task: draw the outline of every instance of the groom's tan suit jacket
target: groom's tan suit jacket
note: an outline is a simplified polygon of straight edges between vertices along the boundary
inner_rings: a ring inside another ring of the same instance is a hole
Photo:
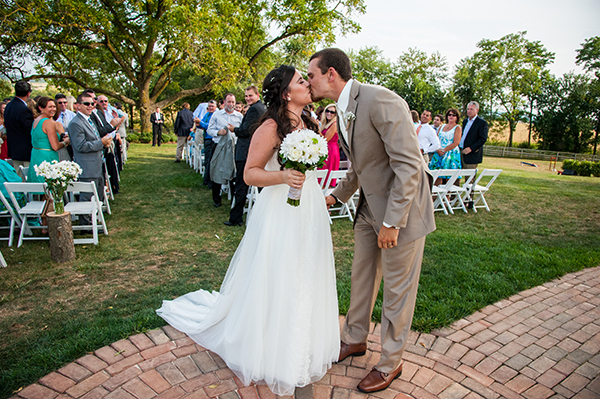
[[[345,119],[351,113],[356,117],[347,124],[348,142],[340,141],[351,162],[351,168],[334,190],[332,194],[345,203],[360,186],[361,192],[355,224],[355,250],[352,271],[350,307],[341,333],[341,340],[347,344],[366,343],[369,332],[371,317],[382,277],[384,281],[384,287],[381,322],[382,352],[376,369],[387,374],[399,367],[410,330],[414,309],[426,235],[436,229],[430,189],[432,179],[420,151],[416,134],[408,106],[404,100],[394,93],[382,87],[363,84],[353,81]],[[386,249],[379,249],[377,244],[379,231],[383,223],[398,228],[398,246]]]
[[[345,202],[361,187],[361,201],[366,201],[379,228],[384,222],[399,229],[398,245],[407,243],[422,237],[435,230],[435,225],[431,192],[432,178],[420,152],[417,138],[407,103],[396,94],[382,87],[364,84],[354,81],[351,88],[349,103],[346,112],[350,112],[356,117],[347,123],[348,142],[340,141],[351,162],[351,166],[345,178],[338,184],[333,193],[340,201]],[[400,109],[407,112],[398,112]]]

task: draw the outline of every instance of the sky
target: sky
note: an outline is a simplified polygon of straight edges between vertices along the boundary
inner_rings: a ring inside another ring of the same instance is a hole
[[[450,1],[440,0],[364,0],[367,7],[366,14],[351,17],[360,24],[362,29],[358,34],[349,34],[345,37],[338,36],[335,46],[345,50],[357,50],[370,46],[377,46],[383,53],[384,58],[394,61],[411,46],[430,54],[437,51],[447,59],[450,74],[454,73],[454,66],[462,59],[478,52],[477,43],[483,39],[497,40],[508,34],[527,30],[526,40],[542,42],[546,49],[555,53],[554,63],[548,66],[552,74],[560,76],[569,71],[580,73],[582,69],[575,64],[576,50],[580,48],[585,39],[600,35],[600,0],[507,0],[499,1],[481,0],[477,1],[469,0]]]

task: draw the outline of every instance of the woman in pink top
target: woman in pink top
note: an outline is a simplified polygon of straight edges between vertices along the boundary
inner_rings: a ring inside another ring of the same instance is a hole
[[[339,136],[338,137],[337,125],[336,104],[329,104],[325,109],[321,117],[320,123],[321,135],[327,140],[328,146],[328,156],[325,162],[323,169],[326,169],[330,171],[335,170],[339,170],[340,162],[340,150],[338,142]],[[331,187],[335,187],[336,183],[335,179],[331,181]]]

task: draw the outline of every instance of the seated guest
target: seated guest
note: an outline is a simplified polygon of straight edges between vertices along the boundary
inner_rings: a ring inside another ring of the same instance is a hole
[[[328,104],[325,108],[320,121],[320,134],[327,140],[328,150],[328,156],[322,169],[326,169],[330,171],[334,171],[339,170],[340,164],[340,150],[338,142],[339,138],[337,127],[337,123],[336,104]],[[336,183],[335,179],[331,181],[331,187],[335,187]],[[329,177],[329,172],[326,179],[326,181]]]
[[[434,154],[429,164],[429,169],[461,169],[461,161],[460,150],[458,147],[462,134],[462,128],[457,123],[460,117],[459,110],[452,108],[446,112],[446,124],[441,126],[439,130],[439,137],[442,148],[437,150]],[[441,176],[435,183],[436,185],[441,183],[442,179],[448,176]]]
[[[27,181],[30,182],[45,182],[44,178],[36,174],[34,166],[39,165],[45,161],[50,162],[59,160],[58,150],[66,147],[69,143],[68,136],[62,143],[60,140],[61,133],[65,133],[62,124],[55,122],[53,118],[56,112],[56,106],[54,100],[48,97],[40,97],[37,102],[37,110],[40,114],[33,122],[31,134],[32,140],[32,147],[31,158]]]

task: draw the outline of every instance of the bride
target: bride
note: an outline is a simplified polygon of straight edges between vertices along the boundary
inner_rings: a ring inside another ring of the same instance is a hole
[[[317,131],[316,123],[302,113],[304,106],[312,102],[308,84],[294,67],[283,65],[269,72],[263,83],[263,97],[268,109],[252,139],[244,175],[247,184],[264,188],[258,196],[244,236],[233,257],[219,292],[195,291],[171,301],[165,301],[157,313],[175,328],[185,333],[202,346],[218,354],[246,386],[252,383],[267,384],[276,395],[293,395],[295,387],[302,387],[320,380],[338,357],[340,344],[334,262],[330,229],[324,197],[312,171],[305,175],[297,171],[282,168],[278,156],[278,149],[284,137],[294,130],[308,128]],[[289,187],[303,188],[299,207],[293,207],[286,203]]]

